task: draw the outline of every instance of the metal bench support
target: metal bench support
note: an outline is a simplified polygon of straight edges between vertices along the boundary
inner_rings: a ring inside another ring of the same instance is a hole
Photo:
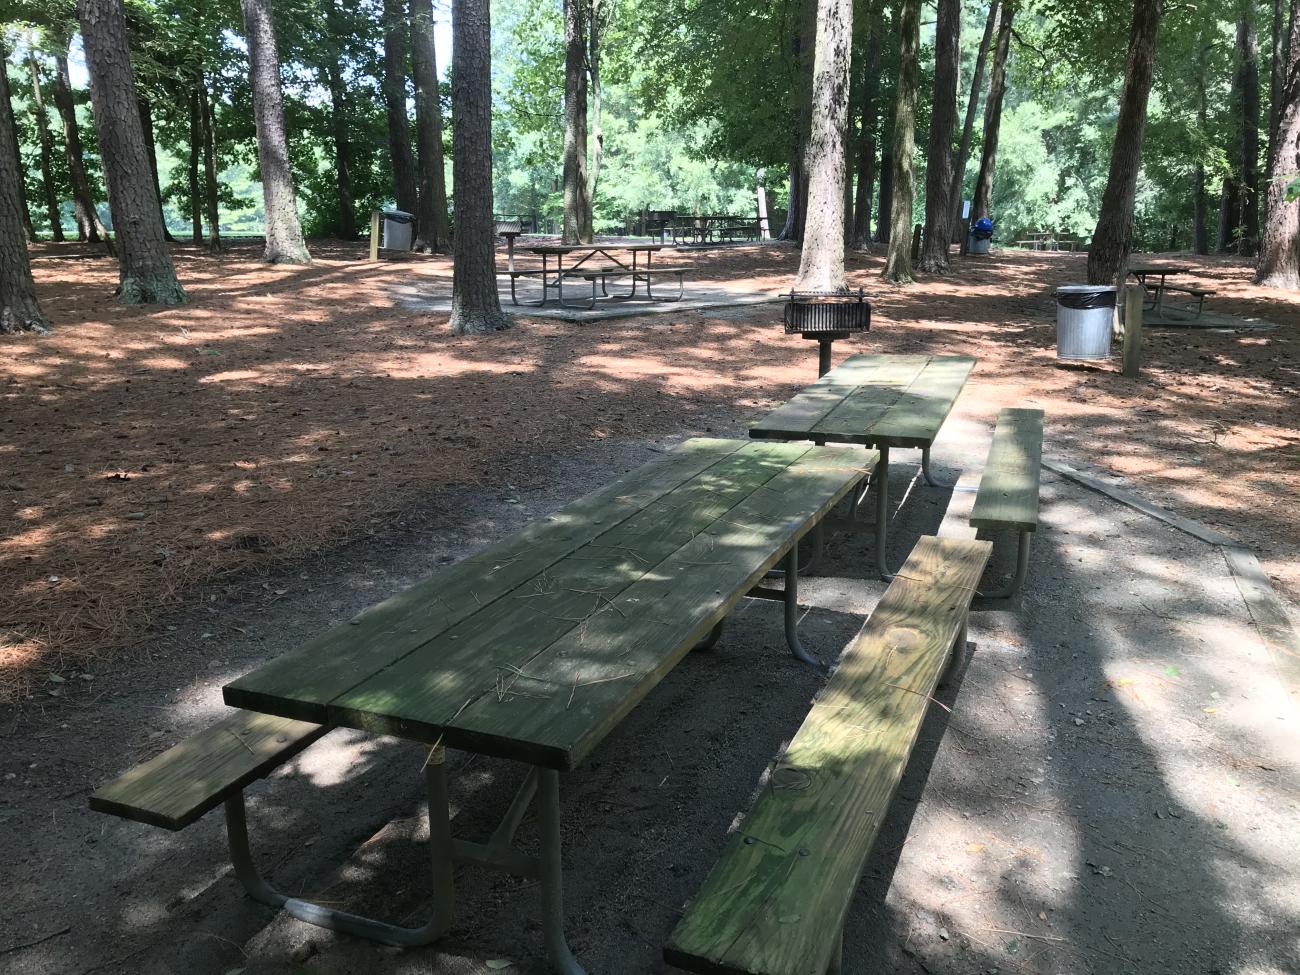
[[[981,601],[998,600],[1010,600],[1019,594],[1028,573],[1030,547],[1034,532],[1021,530],[1019,534],[1016,573],[1004,588],[995,592],[979,594]]]

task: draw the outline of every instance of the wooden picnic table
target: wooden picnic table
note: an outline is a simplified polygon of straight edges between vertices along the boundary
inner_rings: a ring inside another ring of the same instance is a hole
[[[633,281],[629,294],[608,296],[620,300],[626,300],[636,296],[638,283],[645,280],[649,296],[649,279],[653,254],[665,248],[663,244],[619,244],[563,245],[532,245],[525,250],[542,258],[542,299],[536,302],[521,302],[516,299],[515,304],[545,305],[551,290],[556,290],[559,304],[565,306],[563,290],[564,278],[579,271],[587,261],[599,255],[630,274]],[[615,256],[616,251],[631,253],[631,264],[626,263]],[[566,268],[564,263],[565,257],[581,255]],[[638,254],[645,254],[644,263],[638,268]],[[549,268],[552,257],[555,263],[554,269]]]
[[[555,971],[581,975],[564,938],[558,772],[576,767],[704,636],[717,633],[727,614],[747,595],[783,599],[789,647],[806,660],[796,634],[798,545],[801,538],[842,499],[854,492],[873,468],[877,454],[837,447],[694,438],[672,453],[569,505],[223,688],[227,705],[301,721],[392,735],[434,745],[427,767],[436,913],[445,923],[419,930],[446,931],[453,899],[451,862],[473,862],[541,881],[547,957]],[[443,746],[521,761],[533,769],[488,844],[450,839]],[[541,828],[540,856],[525,856],[509,843],[535,794]],[[788,574],[784,590],[757,587],[768,571],[783,559]],[[372,925],[380,938],[396,944],[392,928],[353,917],[350,929]],[[332,909],[297,904],[296,916],[327,917]]]
[[[1188,274],[1192,269],[1189,265],[1167,264],[1159,264],[1139,261],[1128,264],[1128,274],[1133,275],[1150,294],[1146,300],[1145,309],[1159,312],[1167,286],[1166,277],[1172,275]],[[1149,279],[1159,278],[1153,286],[1148,284]]]
[[[882,355],[854,355],[753,426],[748,433],[754,438],[866,445],[877,448],[880,456],[871,479],[877,483],[876,506],[876,565],[882,578],[892,578],[886,563],[888,512],[888,469],[891,446],[922,449],[922,473],[927,484],[937,486],[929,470],[930,449],[977,360],[969,356]]]

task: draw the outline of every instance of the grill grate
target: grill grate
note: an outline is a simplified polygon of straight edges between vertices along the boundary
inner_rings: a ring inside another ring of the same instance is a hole
[[[788,298],[783,314],[784,331],[788,334],[801,334],[805,336],[840,335],[869,331],[871,309],[863,289],[844,293],[795,292],[781,296]]]

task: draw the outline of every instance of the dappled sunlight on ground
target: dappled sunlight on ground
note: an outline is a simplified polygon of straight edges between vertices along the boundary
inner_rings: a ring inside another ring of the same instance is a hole
[[[59,669],[131,645],[156,617],[212,578],[299,557],[371,531],[421,497],[443,486],[511,483],[525,454],[579,447],[594,440],[708,430],[713,416],[756,418],[815,377],[816,346],[780,331],[778,306],[579,324],[520,318],[513,330],[472,339],[451,336],[444,315],[411,312],[394,301],[394,290],[412,285],[446,294],[451,268],[448,258],[412,255],[365,264],[365,245],[321,244],[311,268],[265,267],[255,245],[241,244],[217,260],[188,245],[177,250],[178,269],[193,301],[184,308],[125,308],[115,304],[116,267],[105,258],[36,257],[33,268],[54,335],[5,340],[0,377],[6,413],[0,439],[0,496],[11,522],[0,548],[1,590],[13,594],[4,614],[0,694],[16,691],[15,675]],[[1007,253],[959,263],[955,274],[902,289],[879,281],[880,257],[850,255],[850,281],[876,294],[871,335],[836,345],[837,358],[855,351],[967,353],[981,360],[962,400],[983,419],[1012,402],[1046,408],[1048,449],[1108,467],[1184,511],[1253,545],[1280,585],[1300,595],[1295,508],[1300,481],[1300,441],[1293,418],[1297,386],[1297,296],[1251,287],[1247,267],[1234,259],[1192,259],[1193,277],[1217,289],[1216,308],[1282,326],[1266,333],[1165,332],[1152,335],[1145,378],[1130,384],[1108,367],[1060,368],[1054,359],[1051,287],[1084,275],[1081,255]],[[698,265],[701,279],[759,290],[788,288],[798,255],[792,247],[775,245],[660,255],[655,263]]]

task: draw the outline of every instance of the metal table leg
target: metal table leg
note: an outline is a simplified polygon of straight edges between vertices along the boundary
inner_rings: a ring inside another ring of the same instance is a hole
[[[718,622],[704,639],[692,649],[696,651],[705,651],[713,649],[718,642],[722,634],[725,623],[725,618]]]
[[[888,520],[889,445],[879,445],[879,458],[872,478],[878,480],[876,503],[876,558],[877,570],[881,579],[888,582],[894,577],[887,567],[886,551],[888,530]]]
[[[922,462],[921,466],[924,480],[927,485],[931,487],[937,487],[950,488],[954,486],[953,484],[939,482],[932,476],[930,468],[930,446],[922,447]]]
[[[542,898],[542,920],[547,960],[552,971],[558,975],[586,975],[569,948],[564,932],[559,794],[559,774],[556,770],[538,768],[538,803],[541,838],[540,866]]]
[[[430,845],[433,880],[433,906],[430,919],[426,924],[415,928],[401,927],[291,897],[273,889],[258,872],[249,849],[243,792],[227,798],[225,804],[227,833],[234,872],[250,895],[259,902],[278,908],[308,923],[386,944],[405,947],[427,945],[441,938],[452,925],[454,906],[453,868],[444,753],[440,747],[424,769],[429,799]]]
[[[798,565],[799,549],[798,542],[795,542],[785,557],[784,576],[784,615],[785,633],[789,647],[794,657],[802,662],[821,669],[825,669],[823,663],[803,648],[798,635],[797,628],[799,614],[798,601]]]

